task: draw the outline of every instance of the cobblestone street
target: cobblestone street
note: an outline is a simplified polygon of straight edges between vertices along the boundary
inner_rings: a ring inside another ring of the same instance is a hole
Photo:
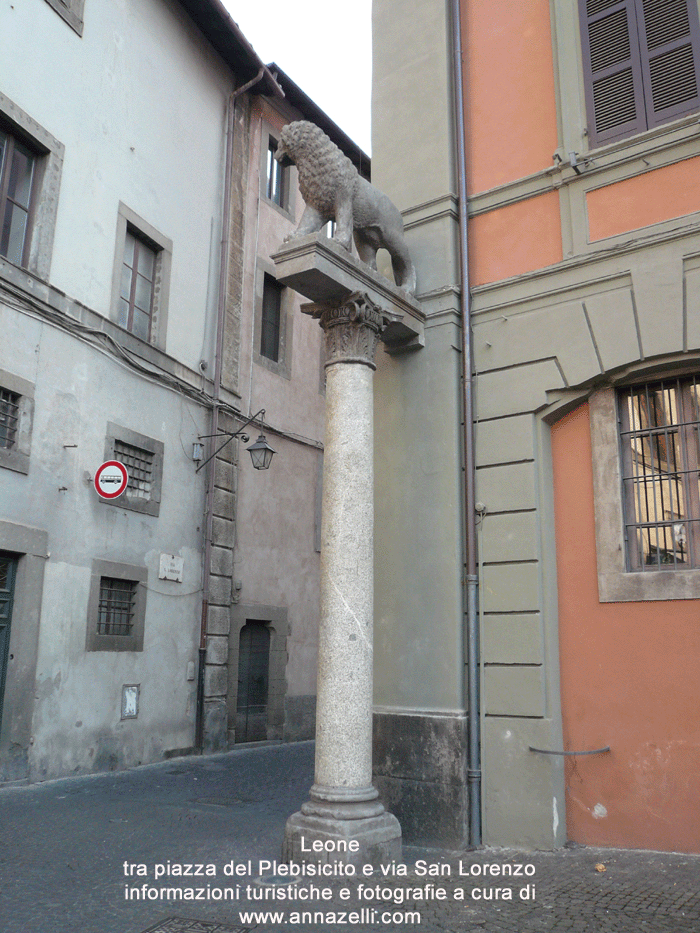
[[[585,931],[600,933],[696,933],[700,927],[700,857],[646,852],[573,848],[538,853],[488,849],[460,854],[405,848],[407,876],[376,874],[360,878],[300,878],[290,887],[280,875],[257,877],[261,865],[278,859],[285,820],[305,799],[313,773],[313,745],[305,744],[250,748],[207,758],[185,758],[124,772],[59,780],[40,785],[0,788],[0,931],[6,933],[226,933],[254,928],[261,931],[358,930],[374,933],[451,931],[457,933],[526,933]],[[233,901],[175,899],[172,890],[233,888],[238,883],[239,897]],[[214,866],[215,875],[179,877],[173,865]],[[171,896],[154,899],[128,896],[129,889],[168,887]],[[298,898],[311,886],[326,890],[326,900]],[[224,875],[224,865],[244,865],[245,876]],[[125,875],[124,862],[141,868]],[[154,878],[154,865],[162,866],[160,879]],[[506,889],[513,900],[503,900]]]

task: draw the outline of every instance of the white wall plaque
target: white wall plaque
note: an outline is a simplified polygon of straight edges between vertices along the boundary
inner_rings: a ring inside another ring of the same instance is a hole
[[[183,582],[184,558],[173,555],[161,554],[160,559],[159,579],[169,580],[177,582]]]

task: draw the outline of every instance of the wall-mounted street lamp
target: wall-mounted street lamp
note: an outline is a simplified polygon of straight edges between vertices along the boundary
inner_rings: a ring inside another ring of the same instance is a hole
[[[267,443],[264,433],[264,421],[265,409],[261,409],[247,420],[238,431],[234,433],[222,432],[215,435],[205,435],[199,437],[199,441],[211,437],[226,437],[225,442],[205,460],[197,465],[196,474],[208,463],[228,444],[234,439],[240,437],[245,444],[251,439],[244,432],[245,428],[260,417],[261,431],[258,440],[247,449],[250,453],[253,466],[256,470],[268,470],[275,451]],[[196,462],[201,459],[203,445],[194,443],[193,458]]]
[[[253,467],[257,470],[268,470],[275,451],[267,444],[265,436],[261,432],[256,443],[247,448],[251,456]]]

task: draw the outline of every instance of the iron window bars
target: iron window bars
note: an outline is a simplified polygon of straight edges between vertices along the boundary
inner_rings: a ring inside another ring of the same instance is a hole
[[[150,499],[153,481],[154,453],[117,439],[114,440],[114,458],[126,466],[128,474],[127,494],[144,499]]]
[[[107,577],[101,577],[99,599],[97,627],[97,635],[126,636],[131,635],[133,626],[136,594],[138,582]]]
[[[631,387],[619,393],[619,406],[624,520],[628,571],[644,571],[689,569],[700,567],[700,453],[698,427],[700,423],[700,388],[696,377],[666,380]]]
[[[13,448],[16,442],[19,412],[20,395],[0,387],[0,447],[7,449]]]

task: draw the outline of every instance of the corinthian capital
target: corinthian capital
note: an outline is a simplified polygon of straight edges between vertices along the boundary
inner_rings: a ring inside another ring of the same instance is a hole
[[[355,292],[347,297],[342,303],[317,304],[312,306],[307,306],[303,309],[318,319],[326,338],[326,367],[338,362],[361,363],[375,369],[375,355],[377,343],[383,330],[390,322],[401,319],[401,315],[383,309],[377,305],[363,292]]]

